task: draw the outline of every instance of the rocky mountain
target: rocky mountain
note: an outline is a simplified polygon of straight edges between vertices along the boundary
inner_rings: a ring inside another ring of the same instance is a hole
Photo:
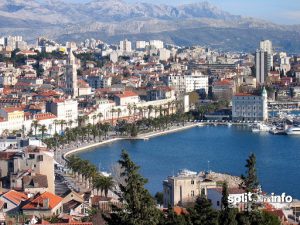
[[[59,40],[74,39],[72,40],[83,40],[86,38],[101,38],[105,41],[117,41],[125,37],[129,37],[133,39],[147,39],[156,37],[171,43],[187,45],[192,44],[201,44],[210,45],[228,50],[230,49],[241,50],[255,50],[258,41],[263,38],[274,38],[273,42],[281,49],[287,48],[288,51],[296,52],[300,50],[299,26],[282,26],[265,21],[230,14],[206,2],[202,2],[177,6],[148,4],[149,3],[136,3],[130,4],[120,0],[93,0],[87,3],[81,3],[75,4],[67,3],[62,0],[0,0],[0,35],[13,34],[23,34],[28,40],[32,40],[40,35],[47,36]]]

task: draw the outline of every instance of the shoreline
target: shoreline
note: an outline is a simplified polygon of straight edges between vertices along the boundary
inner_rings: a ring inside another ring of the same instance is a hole
[[[184,126],[174,127],[173,127],[168,130],[161,131],[157,132],[154,131],[138,135],[137,137],[131,137],[133,138],[127,137],[118,137],[100,142],[95,143],[80,147],[73,149],[63,154],[62,157],[65,161],[67,156],[75,153],[87,150],[107,144],[112,143],[117,141],[126,140],[145,140],[156,137],[173,133],[181,131],[199,126],[203,126],[206,124],[199,122],[196,123],[188,124]]]

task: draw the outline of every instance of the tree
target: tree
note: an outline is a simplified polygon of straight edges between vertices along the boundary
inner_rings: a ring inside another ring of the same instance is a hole
[[[192,107],[196,106],[199,101],[199,94],[195,91],[189,93],[189,98],[190,104]]]
[[[159,220],[159,211],[155,208],[155,203],[149,192],[143,187],[148,181],[139,174],[139,168],[130,158],[127,152],[123,150],[121,155],[121,159],[118,161],[121,166],[123,170],[121,176],[125,178],[125,185],[119,183],[119,187],[121,192],[120,196],[120,200],[123,204],[123,208],[112,207],[114,212],[110,216],[105,218],[109,225],[117,225],[121,224],[132,225],[154,225],[158,224]]]
[[[224,182],[222,186],[222,193],[221,206],[222,210],[221,210],[219,219],[219,223],[223,225],[237,225],[237,221],[236,218],[237,214],[237,210],[229,207],[228,200],[229,193],[228,188],[227,182]]]
[[[161,192],[157,192],[154,197],[155,197],[157,204],[162,205],[163,205],[163,193]]]
[[[189,224],[185,217],[182,215],[178,215],[174,212],[173,208],[169,206],[167,210],[166,215],[163,217],[162,218],[160,223],[158,224],[161,225],[185,225]]]
[[[31,126],[34,128],[35,132],[35,138],[37,134],[37,129],[39,126],[39,122],[37,120],[33,120]]]
[[[42,125],[39,129],[39,133],[40,131],[42,136],[41,139],[43,140],[45,132],[47,131],[46,125]]]
[[[211,202],[204,196],[201,196],[197,198],[194,208],[189,209],[190,217],[191,221],[193,225],[218,225],[218,212],[213,209],[212,206]]]
[[[256,172],[256,158],[254,154],[252,153],[246,161],[246,163],[245,167],[247,168],[246,175],[247,176],[242,175],[241,178],[242,178],[242,182],[241,186],[248,192],[256,192],[258,188],[259,184]]]

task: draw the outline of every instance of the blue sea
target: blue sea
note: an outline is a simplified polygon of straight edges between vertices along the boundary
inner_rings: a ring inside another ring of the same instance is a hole
[[[120,141],[83,152],[77,154],[82,158],[87,159],[98,167],[105,171],[109,171],[112,165],[116,163],[120,156],[122,149],[126,149],[129,153],[132,159],[141,167],[140,171],[149,181],[146,186],[152,194],[162,190],[162,181],[171,175],[176,174],[178,170],[185,168],[194,171],[210,170],[239,176],[246,171],[245,165],[247,157],[253,152],[257,158],[257,170],[260,183],[265,192],[280,194],[284,192],[290,195],[294,198],[300,199],[300,136],[276,136],[266,133],[265,134],[253,133],[247,128],[237,127],[217,126],[207,126],[205,127],[198,127],[162,136],[156,137],[147,141],[139,140],[132,140]]]

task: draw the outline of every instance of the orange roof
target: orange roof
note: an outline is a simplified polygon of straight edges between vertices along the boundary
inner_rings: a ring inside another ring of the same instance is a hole
[[[224,80],[218,81],[213,84],[215,85],[232,85],[232,81],[225,79]]]
[[[4,111],[8,113],[18,111],[22,111],[24,110],[20,107],[5,107],[7,108],[2,108]]]
[[[20,205],[21,202],[27,200],[28,198],[24,193],[15,191],[13,190],[11,190],[9,191],[4,194],[3,193],[3,197],[7,199],[16,205]]]
[[[183,215],[188,214],[187,210],[184,208],[177,206],[176,205],[173,209],[174,212],[178,215]]]
[[[64,199],[60,197],[49,192],[45,192],[42,194],[38,194],[34,199],[24,206],[23,207],[22,209],[36,209],[43,206],[43,200],[48,200],[49,202],[49,209],[52,209],[56,207],[56,206]]]
[[[135,92],[131,91],[125,91],[120,94],[119,94],[114,95],[120,98],[129,97],[135,96],[138,96]]]
[[[50,113],[38,113],[40,114],[36,114],[35,117],[36,120],[44,120],[49,119],[56,118],[56,116],[54,114]]]

